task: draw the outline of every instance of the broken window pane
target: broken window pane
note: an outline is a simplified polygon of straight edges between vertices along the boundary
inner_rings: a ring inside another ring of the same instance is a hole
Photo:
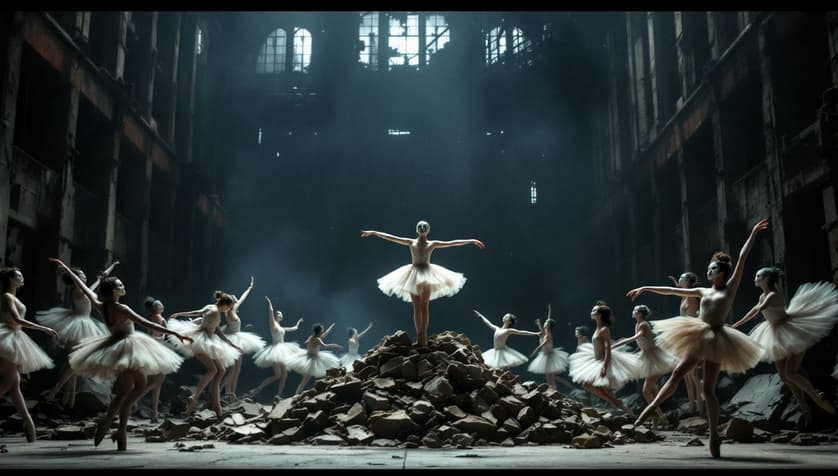
[[[450,30],[444,16],[442,15],[428,15],[426,18],[426,56],[428,64],[433,54],[444,47],[450,40]]]
[[[277,29],[270,34],[263,45],[257,57],[257,72],[264,73],[277,73],[285,71],[286,57],[286,32],[282,29]]]
[[[360,52],[360,62],[367,65],[370,70],[378,70],[378,53],[379,31],[379,12],[366,12],[361,14],[361,23],[359,29],[359,41],[365,46]]]
[[[486,43],[486,56],[487,64],[493,64],[497,62],[502,58],[506,51],[507,47],[506,37],[504,29],[501,27],[497,27],[488,32]]]
[[[402,65],[419,66],[419,14],[414,14],[400,15],[396,14],[389,17],[389,38],[388,45],[392,52],[388,63],[391,70],[393,66]]]
[[[531,204],[536,204],[537,202],[537,193],[536,182],[531,180],[530,185],[530,198]]]
[[[196,54],[199,55],[202,53],[203,45],[203,37],[202,30],[199,26],[197,29],[196,40]]]

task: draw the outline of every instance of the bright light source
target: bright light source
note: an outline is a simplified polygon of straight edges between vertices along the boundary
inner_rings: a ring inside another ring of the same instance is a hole
[[[531,180],[530,185],[530,196],[531,204],[534,204],[533,205],[537,203],[537,193],[536,182]]]
[[[484,134],[487,136],[491,136],[493,134],[489,131],[488,131]]]
[[[262,130],[260,127],[258,130],[258,144],[262,144]]]
[[[280,157],[280,153],[278,152],[276,152],[276,156],[277,158]]]
[[[388,129],[388,135],[396,136],[409,135],[411,134],[411,131],[406,130],[392,129]]]

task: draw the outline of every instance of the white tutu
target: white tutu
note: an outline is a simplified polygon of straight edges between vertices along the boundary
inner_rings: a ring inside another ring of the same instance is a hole
[[[144,333],[134,332],[131,324],[131,330],[121,335],[110,335],[87,338],[77,345],[69,355],[69,364],[78,375],[101,379],[114,379],[125,370],[135,370],[145,375],[169,374],[177,371],[183,361],[182,357],[159,341]]]
[[[818,283],[806,283],[800,286],[786,308],[787,319],[773,323],[766,320],[753,328],[748,335],[763,348],[762,361],[771,362],[805,351],[829,333],[838,321],[838,291],[832,283],[822,282]]]
[[[611,354],[610,365],[604,378],[600,374],[604,361],[596,359],[592,343],[585,343],[578,346],[576,352],[569,357],[570,370],[569,374],[575,384],[590,384],[597,387],[609,387],[615,390],[622,388],[626,382],[636,379],[639,372],[640,364],[636,355],[625,351],[612,349]]]
[[[553,373],[561,373],[567,370],[568,364],[569,354],[560,348],[554,348],[550,353],[539,352],[538,356],[533,359],[527,370],[532,373],[542,374]]]
[[[93,318],[89,315],[74,314],[73,310],[60,307],[54,307],[48,310],[36,312],[35,318],[40,324],[53,329],[57,332],[62,343],[77,343],[86,338],[91,337],[108,335],[109,333],[106,326],[101,322]]]
[[[703,361],[715,362],[721,364],[721,370],[731,373],[742,373],[758,364],[762,351],[761,347],[744,333],[726,325],[714,329],[700,318],[680,316],[651,322],[656,335],[655,343],[659,347],[680,359],[691,356]]]
[[[650,377],[658,376],[670,373],[675,368],[678,363],[678,359],[670,354],[655,346],[648,349],[641,349],[636,353],[639,363],[639,365],[636,377],[643,379]]]
[[[244,354],[248,354],[256,352],[265,347],[265,341],[259,336],[250,332],[240,331],[232,334],[225,334],[231,342],[242,349]]]
[[[0,358],[7,360],[16,364],[20,373],[27,374],[45,368],[53,368],[53,362],[45,352],[24,332],[22,328],[14,328],[0,322]]]
[[[217,335],[208,331],[200,326],[192,322],[187,322],[175,319],[170,319],[167,324],[168,328],[173,331],[193,339],[192,343],[184,343],[179,339],[173,336],[169,335],[169,341],[175,345],[176,349],[186,356],[191,357],[198,355],[202,355],[207,357],[212,360],[220,362],[223,369],[229,367],[237,361],[241,353],[237,350],[225,342]]]
[[[463,274],[449,270],[444,267],[435,264],[421,265],[408,264],[400,267],[377,280],[379,289],[387,295],[393,295],[400,298],[406,302],[412,302],[411,295],[419,295],[418,286],[423,285],[429,286],[431,290],[431,300],[456,294],[461,290],[467,279]]]
[[[339,361],[339,365],[343,367],[348,371],[353,371],[353,363],[362,357],[356,352],[349,352],[342,355]]]
[[[279,342],[265,347],[253,355],[254,363],[259,367],[266,368],[278,364],[283,364],[290,369],[290,362],[294,356],[306,352],[295,342]]]
[[[501,349],[491,348],[482,353],[482,357],[486,365],[492,368],[504,369],[516,367],[522,365],[529,360],[525,355],[514,349],[507,347]],[[564,371],[566,367],[567,353],[564,352],[564,360],[553,362],[552,369],[558,365],[563,364],[564,368],[560,371]],[[562,359],[561,355],[557,355],[553,360]],[[544,367],[540,363],[539,368]],[[534,364],[538,358],[533,361]],[[535,372],[538,373],[545,373],[543,372]]]
[[[294,371],[302,375],[310,375],[317,378],[325,377],[327,369],[336,368],[340,366],[339,358],[330,352],[320,350],[317,355],[312,356],[305,352],[294,355],[290,360],[288,367]]]

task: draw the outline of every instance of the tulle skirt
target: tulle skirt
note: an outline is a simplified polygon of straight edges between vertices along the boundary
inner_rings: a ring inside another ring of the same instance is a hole
[[[396,296],[407,302],[412,302],[411,296],[420,294],[418,287],[424,285],[430,287],[431,291],[430,299],[434,300],[440,297],[451,296],[459,292],[467,280],[462,274],[434,264],[424,265],[415,265],[409,264],[400,267],[377,280],[379,289],[386,294]]]
[[[320,350],[318,354],[313,356],[308,354],[308,352],[304,352],[293,356],[290,361],[288,367],[294,371],[302,375],[309,375],[318,378],[325,377],[327,369],[340,367],[340,359],[331,352]]]
[[[184,355],[189,357],[202,355],[212,360],[219,362],[223,368],[229,367],[235,363],[241,354],[240,352],[221,339],[218,335],[209,332],[196,324],[175,319],[170,319],[167,324],[168,328],[185,336],[192,338],[193,342],[189,343],[185,343],[173,336],[169,335],[169,342],[175,345],[176,349]]]
[[[339,365],[343,367],[348,371],[353,371],[353,363],[362,357],[356,352],[348,352],[340,357]]]
[[[569,374],[575,384],[590,384],[597,387],[609,387],[614,390],[622,388],[626,382],[636,379],[639,372],[640,363],[638,357],[634,354],[620,350],[612,350],[610,364],[605,377],[599,376],[604,363],[603,360],[596,359],[592,343],[585,343],[578,346],[577,351],[569,357],[570,370]]]
[[[78,375],[88,377],[106,380],[116,379],[121,372],[128,370],[135,370],[147,376],[172,373],[178,370],[184,359],[170,348],[146,334],[138,332],[132,332],[122,335],[108,335],[87,338],[77,345],[69,355],[69,364]]]
[[[548,353],[539,352],[530,364],[527,369],[531,373],[543,374],[552,373],[561,373],[567,370],[568,366],[569,354],[560,348],[557,348]]]
[[[721,370],[731,373],[743,373],[757,364],[762,354],[762,348],[745,334],[729,326],[725,326],[715,329],[699,318],[680,316],[662,320],[652,321],[653,329],[656,333],[655,342],[659,347],[680,359],[690,356],[705,361],[715,362],[721,364]]]
[[[640,349],[636,354],[639,364],[638,371],[636,377],[643,379],[650,377],[658,376],[670,373],[678,363],[678,359],[656,346],[646,350]]]
[[[35,318],[40,324],[53,329],[57,332],[62,343],[78,343],[82,340],[89,337],[102,336],[110,334],[107,327],[101,322],[87,315],[74,315],[71,309],[59,307],[55,307],[48,310],[42,311],[38,311]]]
[[[292,358],[297,355],[306,352],[295,342],[281,342],[270,345],[255,353],[253,357],[255,365],[264,368],[271,367],[277,364],[282,364],[289,368]]]
[[[266,343],[259,335],[250,332],[240,331],[232,334],[225,334],[231,342],[241,348],[244,354],[248,354],[256,352],[265,347]]]
[[[5,324],[0,323],[0,358],[15,363],[18,368],[20,373],[27,374],[45,368],[53,368],[53,362],[45,352],[20,328],[16,329]]]
[[[838,291],[832,283],[823,282],[819,283],[806,283],[800,286],[786,308],[787,319],[773,323],[765,321],[754,327],[748,335],[763,348],[762,361],[771,362],[805,351],[829,333],[838,321]]]
[[[486,365],[492,368],[504,369],[516,367],[527,363],[528,359],[525,355],[514,349],[507,347],[501,349],[491,348],[481,354]],[[551,362],[551,369],[562,364],[566,367],[567,354],[563,352],[564,354],[564,359],[559,355],[552,358],[557,362]],[[543,368],[546,362],[546,358],[544,363],[539,363],[539,368]],[[544,372],[536,372],[539,373],[546,373]],[[554,354],[558,354],[556,351]]]

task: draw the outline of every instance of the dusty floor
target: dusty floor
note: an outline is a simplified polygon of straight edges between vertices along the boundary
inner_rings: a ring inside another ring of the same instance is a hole
[[[26,444],[22,436],[0,438],[0,446],[5,445],[6,453],[0,453],[0,465],[4,469],[158,469],[162,468],[189,469],[197,468],[288,469],[342,468],[353,469],[479,469],[483,468],[548,469],[592,468],[765,469],[838,469],[838,443],[828,443],[812,446],[770,443],[731,443],[722,445],[722,459],[715,460],[710,457],[703,437],[703,447],[685,445],[695,436],[674,432],[663,432],[667,439],[659,443],[622,445],[611,448],[586,450],[574,449],[559,445],[504,448],[488,447],[469,449],[413,449],[354,447],[285,446],[234,444],[206,441],[183,441],[186,448],[212,444],[215,448],[181,451],[172,443],[146,443],[142,437],[129,437],[128,452],[117,452],[113,442],[106,440],[98,448],[94,448],[91,440],[58,441],[40,440],[33,444]]]

